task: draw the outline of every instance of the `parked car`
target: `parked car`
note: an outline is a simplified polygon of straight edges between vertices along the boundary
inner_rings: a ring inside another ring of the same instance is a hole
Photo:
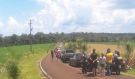
[[[73,54],[75,55],[71,58],[70,59],[69,65],[76,67],[81,67],[82,63],[82,59],[83,55],[82,53],[75,53],[77,54]]]
[[[74,56],[75,52],[73,49],[65,49],[67,50],[63,51],[61,58],[62,61],[65,62],[69,62],[70,61],[70,57],[71,58]]]

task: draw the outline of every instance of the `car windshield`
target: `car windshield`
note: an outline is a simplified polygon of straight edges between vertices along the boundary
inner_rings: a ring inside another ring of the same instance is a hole
[[[66,50],[66,53],[74,53],[74,51],[72,50]]]

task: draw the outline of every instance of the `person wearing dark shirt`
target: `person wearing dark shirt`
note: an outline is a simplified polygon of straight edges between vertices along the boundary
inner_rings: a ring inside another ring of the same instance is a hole
[[[53,50],[51,50],[51,55],[53,61],[54,55],[54,54]]]
[[[87,62],[88,64],[86,55],[83,51],[82,62],[82,73],[85,74],[87,73],[87,67],[86,69],[87,66]]]
[[[113,57],[113,65],[112,63],[113,67],[114,71],[115,70],[117,75],[121,74],[120,73],[120,71],[121,59],[119,59],[120,57],[120,52],[117,50],[115,50]]]
[[[93,75],[96,76],[97,63],[97,58],[98,56],[96,52],[96,49],[93,49],[93,51],[91,55],[90,54],[90,58],[92,61],[92,67]]]

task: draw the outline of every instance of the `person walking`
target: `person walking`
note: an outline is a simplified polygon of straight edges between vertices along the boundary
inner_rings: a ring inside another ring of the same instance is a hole
[[[112,72],[112,68],[111,67],[112,65],[113,53],[112,53],[110,48],[108,48],[106,54],[106,59],[107,71],[106,75],[109,76],[110,76]]]
[[[55,51],[51,50],[51,55],[52,61],[54,58],[54,52]]]

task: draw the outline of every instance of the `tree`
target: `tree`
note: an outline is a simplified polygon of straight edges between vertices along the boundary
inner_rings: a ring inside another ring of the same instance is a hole
[[[11,45],[17,45],[18,43],[18,36],[15,34],[14,34],[10,37],[10,41]]]
[[[23,34],[17,38],[19,38],[19,44],[22,45],[29,44],[29,36],[27,34]]]
[[[126,54],[125,56],[127,60],[126,63],[127,61],[127,65],[131,66],[131,65],[134,61],[132,63],[132,58],[131,60],[133,51],[133,45],[132,44],[128,42],[128,43],[125,44]]]
[[[83,43],[82,48],[82,52],[86,52],[87,50],[87,44],[85,43]]]
[[[0,46],[3,46],[3,39],[1,34],[0,37]]]
[[[39,32],[37,33],[36,33],[34,37],[35,37],[35,42],[37,43],[41,43],[39,44],[44,43],[45,36],[44,33],[40,32]]]
[[[39,32],[33,35],[31,35],[33,45],[34,44],[48,43],[52,43],[53,41],[53,43],[65,41],[66,42],[71,42],[69,41],[75,42],[79,40],[83,39],[83,41],[92,42],[115,42],[122,41],[133,40],[135,37],[135,33],[114,33],[116,34],[110,33],[88,33],[80,32],[74,33],[76,32],[72,33],[63,33],[65,32],[60,33],[56,32],[58,33],[54,33],[44,34],[43,32]],[[11,35],[13,36],[8,36],[2,37],[4,36],[0,35],[0,46],[4,46],[19,45],[26,45],[30,43],[30,39],[28,34],[23,34],[19,36],[15,34]],[[1,44],[3,43],[4,45]]]

